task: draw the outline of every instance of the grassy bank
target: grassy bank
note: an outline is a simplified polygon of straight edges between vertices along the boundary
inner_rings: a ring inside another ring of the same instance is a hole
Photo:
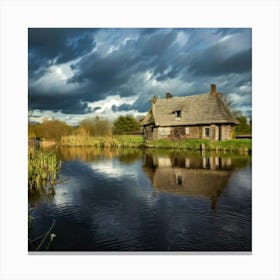
[[[144,140],[142,136],[126,135],[104,136],[93,137],[89,136],[72,135],[70,136],[62,136],[61,141],[61,145],[64,146],[72,147],[76,146],[80,147],[84,146],[85,147],[110,148],[125,147],[143,147],[144,145]]]
[[[203,139],[188,139],[176,141],[164,139],[149,141],[144,142],[143,136],[127,135],[123,135],[105,136],[95,137],[75,135],[70,136],[63,136],[61,139],[61,145],[71,147],[87,147],[106,148],[129,147],[163,148],[182,149],[195,150],[199,150],[203,149],[209,151],[216,150],[214,151],[251,152],[252,146],[252,139],[239,139],[223,141],[211,141]]]
[[[212,141],[201,139],[190,139],[186,140],[174,141],[166,139],[159,139],[161,140],[146,141],[145,146],[148,148],[165,148],[199,150],[203,149],[207,151],[212,151],[212,150],[216,151],[245,152],[251,152],[252,148],[252,140],[248,139],[240,139],[221,141]]]
[[[45,186],[49,185],[53,188],[56,183],[57,179],[60,169],[61,163],[57,159],[56,155],[53,153],[47,153],[40,151],[30,151],[28,154],[28,187],[29,191],[38,191],[42,188],[47,187]]]

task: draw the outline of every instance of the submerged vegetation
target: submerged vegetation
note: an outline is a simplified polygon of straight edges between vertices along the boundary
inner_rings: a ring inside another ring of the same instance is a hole
[[[47,186],[54,187],[57,181],[57,180],[61,166],[61,162],[57,158],[55,152],[47,153],[42,151],[34,150],[33,151],[29,151],[28,156],[28,191],[37,191]]]

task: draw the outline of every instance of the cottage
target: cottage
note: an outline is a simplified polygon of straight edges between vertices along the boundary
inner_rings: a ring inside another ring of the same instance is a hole
[[[166,98],[162,99],[154,97],[152,101],[152,107],[141,123],[143,127],[144,136],[146,140],[153,140],[165,138],[207,139],[214,140],[228,140],[233,138],[234,127],[238,122],[231,113],[229,109],[221,97],[221,93],[216,92],[216,85],[212,83],[210,93],[199,94],[190,96],[180,97],[173,97],[170,93],[166,94]]]

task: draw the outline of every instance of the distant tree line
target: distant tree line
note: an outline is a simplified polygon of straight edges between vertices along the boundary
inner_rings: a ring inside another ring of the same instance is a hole
[[[63,121],[55,120],[45,120],[41,123],[29,123],[28,128],[28,137],[33,138],[40,137],[38,138],[53,139],[59,141],[62,136],[74,135],[87,136],[107,136],[129,134],[140,133],[140,126],[139,121],[132,116],[126,115],[128,116],[119,116],[113,123],[108,119],[99,117],[99,116],[87,118],[81,121],[78,126],[74,127],[68,124]],[[233,111],[234,116],[239,122],[235,129],[236,135],[247,134],[252,134],[252,121],[247,119],[240,111]]]
[[[28,128],[28,138],[34,138],[38,137],[40,138],[60,140],[62,136],[72,135],[89,136],[108,136],[120,134],[131,134],[135,133],[140,132],[140,127],[139,122],[132,116],[126,115],[128,116],[119,116],[113,123],[108,119],[99,117],[99,116],[87,118],[81,121],[78,126],[74,127],[70,125],[63,121],[55,120],[45,120],[41,123],[29,123]]]

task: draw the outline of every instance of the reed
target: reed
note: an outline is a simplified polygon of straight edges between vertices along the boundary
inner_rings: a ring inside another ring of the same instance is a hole
[[[61,168],[61,162],[57,160],[56,154],[52,152],[48,153],[36,150],[38,151],[29,151],[28,156],[28,189],[31,191],[40,190],[40,189],[49,185],[54,188]]]
[[[144,145],[144,140],[142,136],[128,135],[103,136],[95,136],[97,137],[89,136],[75,135],[72,135],[68,136],[63,136],[61,139],[61,145],[64,146],[72,147],[76,146],[83,147],[109,148],[126,147],[140,147]]]

